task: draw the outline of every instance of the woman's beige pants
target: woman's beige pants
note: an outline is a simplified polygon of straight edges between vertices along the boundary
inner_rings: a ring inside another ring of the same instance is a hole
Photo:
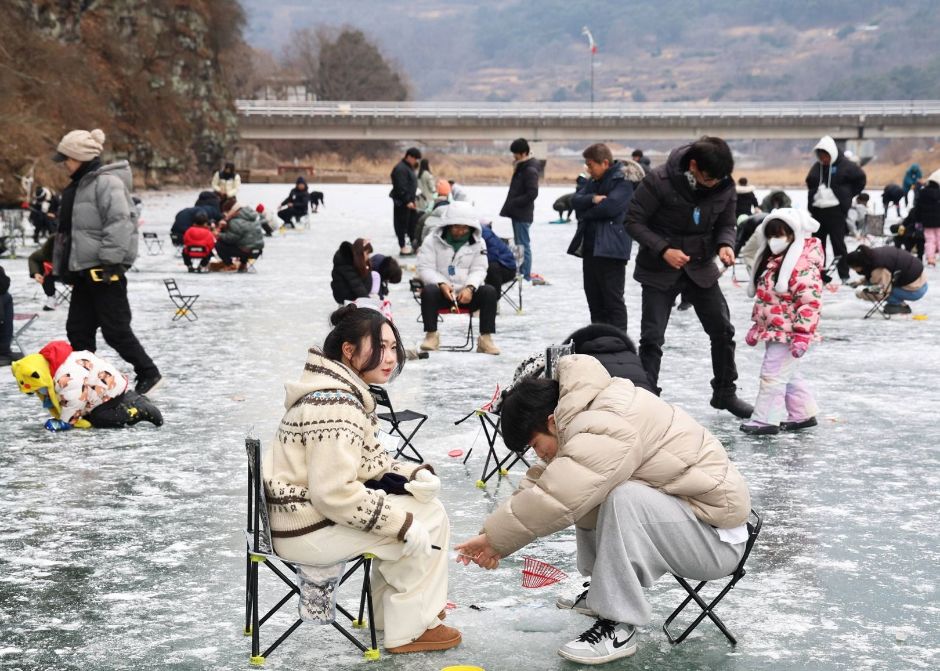
[[[440,623],[437,616],[446,606],[449,538],[450,529],[446,511],[437,499],[425,504],[419,503],[413,496],[391,495],[399,506],[409,512],[428,530],[432,543],[442,550],[431,550],[431,554],[402,557],[405,544],[392,538],[336,525],[297,537],[274,539],[275,550],[279,556],[289,561],[318,566],[328,566],[354,558],[363,553],[373,553],[378,559],[373,562],[372,585],[375,626],[385,631],[384,644],[387,649],[412,642],[423,634],[425,630]]]

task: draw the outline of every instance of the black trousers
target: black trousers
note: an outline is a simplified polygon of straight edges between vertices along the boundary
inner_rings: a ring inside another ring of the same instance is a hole
[[[502,289],[502,285],[510,281],[516,277],[516,270],[509,269],[499,263],[494,261],[489,263],[487,274],[484,281],[485,284],[491,286],[501,293]]]
[[[277,213],[278,217],[283,221],[284,225],[292,228],[296,228],[293,222],[293,218],[302,219],[307,214],[306,210],[289,207],[281,210]]]
[[[201,257],[194,257],[183,251],[182,256],[184,263],[187,268],[192,268],[194,259],[198,260],[200,268],[206,268],[209,264],[211,260],[211,254]]]
[[[222,261],[227,265],[231,265],[234,257],[239,258],[240,262],[244,267],[247,263],[250,255],[246,253],[238,246],[221,240],[217,240],[215,246],[216,252]]]
[[[488,284],[483,284],[475,291],[469,304],[461,305],[475,311],[480,310],[480,320],[479,325],[481,334],[492,334],[496,332],[495,320],[499,291]],[[453,304],[447,301],[438,285],[427,285],[422,289],[421,298],[421,304],[422,318],[425,332],[434,332],[438,330],[438,309],[451,308]]]
[[[840,207],[830,207],[832,208],[816,209],[812,210],[813,215],[820,224],[819,230],[814,234],[821,242],[825,254],[827,237],[831,239],[833,255],[841,257],[837,265],[838,274],[843,281],[849,280],[848,264],[845,259],[847,252],[845,241],[846,221]]]
[[[409,208],[405,206],[393,206],[393,223],[399,246],[401,248],[405,247],[407,238],[413,248],[416,247],[415,242],[415,235],[418,213],[416,209]]]
[[[124,276],[114,283],[94,282],[85,273],[74,283],[66,325],[67,337],[74,350],[96,351],[96,331],[100,328],[105,341],[126,361],[132,365],[138,378],[158,375],[158,369],[147,354],[131,329],[131,312],[127,297],[127,282]]]
[[[735,352],[734,331],[726,301],[717,283],[704,289],[693,282],[683,273],[675,286],[663,290],[646,285],[642,285],[642,311],[639,356],[652,384],[657,387],[666,329],[676,296],[681,293],[686,301],[691,303],[702,326],[710,338],[713,375],[711,382],[714,394],[720,396],[733,394],[736,390],[735,382],[738,376],[734,356]]]
[[[626,262],[621,260],[585,255],[582,260],[583,285],[592,323],[610,324],[626,332],[628,321],[627,309],[624,300]]]
[[[12,296],[9,292],[0,293],[0,354],[10,354],[14,332],[13,324],[14,318],[14,304]]]
[[[51,273],[44,276],[42,284],[42,288],[45,295],[50,298],[55,296],[55,281]]]

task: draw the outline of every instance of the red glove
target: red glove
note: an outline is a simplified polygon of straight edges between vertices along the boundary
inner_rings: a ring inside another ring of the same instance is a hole
[[[795,358],[801,358],[807,351],[809,346],[810,340],[809,336],[803,335],[795,335],[791,341],[789,347],[791,355]]]
[[[747,345],[751,346],[755,346],[758,342],[758,327],[755,322],[749,330],[745,337],[745,341]]]

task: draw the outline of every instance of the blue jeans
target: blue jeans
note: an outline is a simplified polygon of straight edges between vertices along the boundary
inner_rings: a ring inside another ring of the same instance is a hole
[[[531,280],[531,263],[532,257],[531,253],[529,228],[533,222],[525,222],[517,220],[512,220],[514,240],[515,244],[523,247],[524,252],[523,261],[519,269],[520,274],[527,280]]]
[[[927,291],[928,286],[926,282],[923,286],[916,290],[911,291],[898,287],[893,288],[889,296],[886,301],[887,304],[892,305],[899,305],[906,301],[916,301],[923,297]]]
[[[13,335],[14,306],[12,297],[9,292],[5,292],[0,297],[0,354],[8,354],[11,350],[11,346]]]

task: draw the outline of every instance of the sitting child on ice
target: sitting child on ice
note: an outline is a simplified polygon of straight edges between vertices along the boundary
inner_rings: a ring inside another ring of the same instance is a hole
[[[39,351],[12,363],[12,371],[21,391],[26,394],[36,394],[52,416],[44,425],[53,432],[75,428],[116,428],[133,425],[143,419],[161,427],[163,420],[160,411],[145,397],[128,388],[128,379],[118,369],[91,352],[82,350],[74,351],[67,341],[52,341]]]

